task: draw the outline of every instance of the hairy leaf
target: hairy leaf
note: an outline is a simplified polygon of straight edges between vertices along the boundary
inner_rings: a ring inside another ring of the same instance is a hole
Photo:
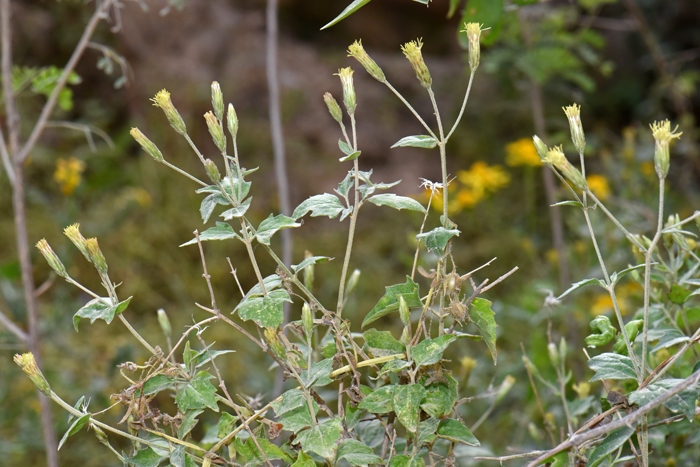
[[[481,298],[475,298],[473,302],[469,305],[468,313],[471,320],[476,325],[486,344],[491,354],[495,365],[497,361],[496,334],[496,329],[495,314],[491,308],[492,303],[488,300]]]
[[[202,371],[197,374],[178,394],[175,401],[179,409],[183,412],[192,409],[200,409],[207,407],[216,412],[219,411],[215,395],[217,390],[209,381],[213,376],[206,372]]]
[[[292,466],[293,467],[316,467],[316,464],[312,457],[311,457],[307,455],[302,451],[301,450],[297,459]]]
[[[421,447],[426,444],[431,444],[435,441],[436,437],[435,433],[439,424],[440,420],[432,417],[420,423],[417,440],[416,442],[419,447]]]
[[[57,450],[60,450],[62,446],[66,441],[69,437],[77,433],[85,424],[89,422],[91,416],[89,413],[80,417],[73,422],[60,441]]]
[[[378,194],[368,198],[368,201],[378,206],[388,206],[398,210],[405,209],[426,213],[426,209],[419,202],[414,199],[389,193],[385,194]]]
[[[305,452],[315,453],[324,458],[330,459],[334,460],[342,432],[342,427],[341,420],[337,418],[327,420],[300,434],[297,439]]]
[[[262,221],[257,230],[256,238],[261,244],[269,245],[271,238],[277,231],[288,228],[293,228],[301,226],[301,223],[296,223],[294,218],[288,217],[281,214],[276,216],[270,215],[268,218]]]
[[[586,467],[595,467],[602,463],[607,456],[615,451],[626,442],[635,431],[633,427],[624,426],[610,432],[603,442],[597,446],[589,457]]]
[[[635,379],[636,376],[631,358],[627,356],[610,353],[604,353],[588,360],[588,366],[595,371],[595,375],[589,381],[594,381],[608,379],[616,380]]]
[[[392,403],[393,407],[398,419],[407,430],[413,433],[417,431],[420,420],[420,403],[426,392],[425,388],[419,384],[412,384],[408,385],[401,385],[395,390]]]
[[[162,459],[163,457],[154,451],[150,446],[137,452],[136,456],[125,458],[125,462],[129,465],[136,467],[157,467]]]
[[[399,296],[403,296],[406,303],[409,308],[413,308],[422,307],[419,294],[419,286],[408,275],[405,284],[399,284],[385,287],[385,294],[363,320],[362,328],[374,321],[394,311],[397,311],[399,306]]]
[[[302,262],[297,265],[291,265],[291,269],[295,275],[307,267],[313,265],[320,263],[328,262],[333,260],[334,258],[323,256],[313,256],[303,260]]]
[[[414,456],[410,457],[406,455],[397,455],[392,457],[390,462],[389,467],[425,467],[424,459],[420,456]]]
[[[394,394],[397,388],[395,385],[386,385],[375,390],[370,394],[365,396],[358,406],[359,408],[375,414],[383,414],[393,411],[393,407],[392,403]]]
[[[354,439],[345,439],[339,445],[337,453],[336,462],[344,459],[352,465],[355,466],[365,466],[371,464],[384,464],[383,460],[378,456],[374,454],[374,451],[363,443]]]
[[[336,24],[347,17],[354,13],[358,10],[363,6],[370,2],[372,0],[355,0],[347,7],[333,20],[321,28],[321,30],[325,29]]]
[[[403,138],[393,145],[391,148],[402,147],[414,147],[431,149],[437,147],[437,140],[431,136],[423,135],[416,135],[412,136],[408,136]]]
[[[292,217],[297,220],[311,212],[311,217],[326,216],[332,219],[338,216],[345,208],[345,207],[336,196],[328,193],[317,195],[315,195],[302,202],[293,212]]]
[[[268,296],[259,296],[247,298],[242,301],[234,311],[237,311],[241,319],[246,320],[253,320],[259,325],[265,327],[271,327],[275,328],[283,322],[283,303],[292,301],[287,291],[282,289],[277,289],[268,292]]]
[[[411,351],[411,356],[415,362],[417,368],[423,366],[432,365],[440,361],[443,353],[448,346],[458,338],[452,335],[444,335],[433,339],[425,339],[415,346]]]
[[[373,328],[364,332],[363,336],[366,344],[370,351],[374,356],[379,357],[405,353],[405,346],[395,339],[389,331],[379,331]]]
[[[429,252],[433,252],[439,255],[443,255],[446,247],[451,238],[455,236],[459,236],[460,231],[456,229],[446,229],[443,227],[439,227],[430,231],[416,236],[416,239],[424,243]]]
[[[228,221],[232,219],[242,217],[246,213],[250,206],[253,197],[249,197],[238,205],[238,206],[230,209],[219,215],[224,218],[224,220]]]
[[[111,299],[106,297],[96,298],[90,301],[77,312],[73,317],[74,330],[78,331],[78,324],[81,318],[90,319],[90,323],[93,324],[98,319],[102,319],[109,325],[114,318],[114,317],[121,313],[127,308],[132,297],[129,298],[115,305],[112,305]]]
[[[241,239],[240,235],[238,235],[228,223],[222,222],[216,222],[216,226],[208,229],[199,234],[200,241],[221,240],[236,239]],[[197,244],[196,236],[195,238],[180,245],[181,247],[193,244]]]
[[[318,387],[330,384],[333,381],[328,377],[333,370],[333,358],[328,358],[312,364],[311,369],[302,371],[300,376],[304,382],[305,387],[317,386]]]
[[[480,442],[478,440],[465,425],[454,419],[448,419],[450,418],[440,421],[437,431],[437,436],[453,442],[457,442],[472,446],[480,446]]]
[[[155,394],[167,389],[174,387],[177,382],[177,379],[162,374],[158,374],[151,377],[144,382],[142,390],[144,395],[148,395]]]
[[[197,418],[203,411],[202,409],[193,410],[187,411],[177,432],[178,439],[184,439],[194,427],[198,422]],[[224,415],[228,415],[230,418],[230,415],[226,413],[222,413],[222,419]]]
[[[674,413],[682,412],[691,422],[694,416],[696,403],[700,390],[700,385],[696,385],[687,388],[679,393],[674,395],[667,401],[663,404]],[[683,381],[682,379],[670,378],[658,381],[640,390],[632,392],[629,397],[630,402],[642,406],[654,399],[662,395]]]
[[[559,296],[556,299],[560,300],[567,295],[572,292],[582,287],[590,285],[597,285],[605,289],[606,289],[605,283],[598,279],[593,278],[589,279],[586,279],[576,283],[572,284],[572,286]]]

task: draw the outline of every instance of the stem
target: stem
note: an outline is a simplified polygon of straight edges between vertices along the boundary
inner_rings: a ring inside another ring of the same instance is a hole
[[[262,291],[264,296],[267,296],[267,291],[253,251],[250,238],[248,233],[248,229],[246,224],[242,217],[240,219],[241,225],[244,238],[244,243],[253,267],[257,278],[261,286]]]
[[[629,232],[615,217],[595,195],[591,190],[587,188],[586,193],[596,204],[603,212],[623,233],[629,241],[639,248],[642,252],[646,251],[646,247],[645,247],[638,241],[636,237]]]
[[[128,321],[122,314],[118,314],[119,318],[129,331],[148,351],[154,355],[158,355],[155,349],[132,327]]]
[[[163,160],[162,163],[168,167],[172,169],[185,176],[196,183],[198,183],[200,186],[207,187],[208,185],[192,175],[176,166],[170,163],[166,160]]]
[[[435,134],[425,122],[422,118],[417,112],[406,100],[388,81],[383,82],[404,104],[409,109],[428,132],[435,140],[439,140]]]
[[[445,138],[445,141],[448,141],[451,136],[460,122],[465,110],[470,93],[474,76],[476,70],[471,70],[468,86],[463,102],[460,112],[452,128],[448,134]]]

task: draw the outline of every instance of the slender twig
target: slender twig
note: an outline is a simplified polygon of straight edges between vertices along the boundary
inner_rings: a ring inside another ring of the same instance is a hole
[[[664,373],[670,369],[677,360],[684,355],[686,351],[700,339],[700,329],[699,327],[689,340],[686,342],[682,348],[666,361],[663,364],[663,368],[658,368],[652,372],[640,388],[645,386],[658,380]]]
[[[115,147],[113,141],[106,132],[94,126],[75,122],[63,121],[50,121],[46,123],[46,128],[65,128],[83,132],[87,141],[91,151],[96,152],[96,146],[91,134],[94,133],[104,140],[107,145],[112,149]]]
[[[26,344],[29,338],[28,334],[26,333],[9,318],[0,310],[0,322],[7,330],[13,334],[20,340]]]
[[[430,135],[437,141],[439,139],[413,107],[406,100],[388,81],[384,81],[384,84],[399,98],[414,115],[423,126]]]
[[[638,409],[630,414],[620,419],[589,431],[572,437],[539,457],[529,464],[528,467],[534,467],[549,457],[572,447],[578,446],[586,441],[597,438],[606,434],[615,429],[625,426],[630,426],[642,417],[677,394],[700,381],[700,369],[669,390]]]
[[[170,163],[166,160],[163,160],[162,163],[168,167],[187,177],[188,178],[203,187],[205,187],[209,186],[209,185],[193,176],[187,172],[174,165]]]
[[[476,69],[471,70],[471,71],[468,85],[463,102],[459,115],[454,123],[452,128],[449,132],[445,138],[445,141],[448,141],[460,122],[463,115],[469,98],[474,76],[475,76]]]
[[[501,463],[505,461],[524,458],[538,456],[548,451],[530,451],[532,452],[511,455],[498,457],[485,457],[481,456],[477,457],[474,457],[474,460],[489,460],[500,461]]]
[[[40,137],[57,102],[59,94],[64,88],[71,73],[72,73],[86,48],[99,22],[107,17],[107,13],[114,3],[114,0],[104,0],[98,4],[97,8],[87,24],[81,37],[57,82],[44,107],[28,139],[17,155],[17,159],[22,163],[29,154]]]
[[[0,126],[0,158],[1,158],[9,181],[11,186],[14,186],[15,180],[15,176],[10,157],[4,136],[4,134]]]
[[[482,288],[481,288],[479,293],[482,293],[490,289],[507,278],[519,269],[520,268],[516,266],[508,272],[501,276],[496,280],[488,285]]]

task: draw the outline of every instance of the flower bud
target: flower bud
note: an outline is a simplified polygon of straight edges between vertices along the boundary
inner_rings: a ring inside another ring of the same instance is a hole
[[[337,102],[330,92],[326,92],[323,97],[325,103],[331,115],[338,123],[342,123],[342,112]]]
[[[213,183],[217,183],[221,181],[221,176],[219,171],[215,163],[209,159],[206,159],[204,164],[206,172],[209,177]]]
[[[560,340],[559,349],[559,354],[562,359],[565,359],[568,352],[566,340],[563,336]]]
[[[343,96],[344,104],[349,115],[353,116],[356,108],[356,96],[352,77],[354,72],[350,67],[340,69],[336,75],[340,77],[343,90]]]
[[[302,309],[302,326],[306,337],[309,341],[312,337],[313,331],[313,318],[311,310],[309,304],[305,302]]]
[[[162,154],[155,144],[149,139],[137,128],[131,128],[130,134],[145,151],[158,162],[163,162],[163,158]]]
[[[223,131],[223,127],[221,121],[215,116],[213,112],[209,111],[204,115],[208,129],[215,144],[220,151],[225,154],[226,150],[227,141]]]
[[[155,97],[151,99],[154,103],[154,106],[160,107],[164,112],[169,122],[176,132],[182,135],[186,134],[186,127],[184,121],[172,103],[169,92],[164,89],[157,93]]]
[[[224,110],[223,95],[220,86],[218,82],[214,81],[211,85],[211,96],[213,109],[215,114],[217,118],[222,122],[224,114]]]
[[[229,103],[227,113],[227,123],[228,129],[231,135],[234,140],[236,139],[239,125],[237,115],[233,106],[231,103]]]
[[[400,341],[403,345],[408,347],[410,343],[411,339],[411,337],[408,330],[408,327],[404,327],[400,339]]]
[[[158,321],[162,331],[166,337],[170,337],[172,333],[171,325],[167,314],[163,308],[157,310],[157,315]]]
[[[315,269],[315,265],[311,264],[304,269],[304,284],[307,289],[311,290],[313,286],[314,277]],[[310,251],[306,250],[305,253],[305,259],[311,258],[313,256]]]
[[[529,432],[531,438],[536,441],[538,442],[542,440],[542,436],[539,429],[537,427],[534,422],[529,422],[528,425],[528,434]]]
[[[580,171],[571,165],[571,164],[563,153],[561,146],[557,147],[554,147],[548,151],[547,156],[543,161],[545,164],[552,165],[558,170],[577,188],[581,190],[586,190],[587,184]]]
[[[68,277],[68,275],[64,265],[63,264],[45,239],[41,239],[36,245],[36,249],[37,247],[55,273],[62,277]]]
[[[269,327],[264,328],[264,337],[267,342],[270,349],[276,357],[282,361],[286,361],[287,357],[287,353],[285,348],[278,336],[275,328]]]
[[[533,141],[537,152],[540,158],[544,161],[546,160],[549,150],[546,145],[538,136],[534,135],[533,137]]]
[[[64,233],[80,251],[88,261],[93,262],[87,249],[87,241],[80,232],[79,229],[80,225],[76,223],[64,229]]]
[[[651,125],[652,133],[655,140],[655,146],[654,161],[657,174],[660,179],[664,179],[668,173],[670,162],[670,154],[669,147],[672,139],[679,139],[682,133],[676,133],[678,126],[672,131],[668,120],[661,122],[655,122]]]
[[[355,57],[366,70],[369,74],[377,80],[383,83],[387,81],[382,70],[371,57],[367,54],[362,45],[361,40],[356,40],[353,44],[349,46],[348,52],[348,56]]]
[[[571,133],[572,140],[579,154],[583,154],[585,147],[585,138],[580,117],[580,106],[574,103],[573,105],[565,107],[563,109],[568,119]]]
[[[516,381],[516,380],[512,375],[507,375],[499,388],[495,398],[496,404],[503,400],[503,399],[508,393],[512,388]]]
[[[559,358],[559,354],[556,346],[554,343],[550,342],[547,347],[548,352],[550,360],[550,361],[554,367],[558,366],[560,361]]]
[[[100,274],[106,274],[108,269],[105,258],[99,247],[98,242],[96,238],[87,239],[86,244],[88,252],[91,262],[93,263]]]
[[[35,386],[43,393],[47,396],[51,394],[51,389],[49,384],[42,373],[37,366],[33,354],[31,352],[20,355],[15,353],[14,359],[15,363],[20,366],[23,371],[27,374]]]
[[[352,273],[349,279],[348,279],[345,291],[345,295],[348,297],[357,285],[359,281],[361,273],[360,269],[355,269]]]
[[[421,49],[423,45],[421,38],[416,41],[412,41],[407,43],[401,47],[403,53],[409,61],[415,72],[417,77],[424,88],[429,89],[432,83],[432,79],[429,71],[423,59]]]
[[[477,23],[470,22],[472,23],[465,23],[465,29],[462,31],[466,32],[469,44],[469,61],[470,69],[473,73],[479,65],[480,59],[480,40],[481,26]]]
[[[93,430],[100,443],[104,445],[109,445],[107,436],[102,429],[97,426],[93,424],[89,425]]]
[[[405,327],[408,327],[410,324],[410,311],[407,305],[405,300],[402,295],[399,295],[399,312],[400,318]]]

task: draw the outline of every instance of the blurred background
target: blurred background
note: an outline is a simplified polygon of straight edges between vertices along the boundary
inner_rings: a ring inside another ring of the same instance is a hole
[[[466,273],[494,257],[499,259],[475,276],[493,280],[517,265],[521,270],[486,294],[497,312],[499,359],[495,368],[484,343],[472,342],[453,347],[448,355],[464,396],[478,396],[513,376],[515,385],[474,433],[484,444],[479,453],[507,454],[507,446],[523,449],[547,446],[541,430],[526,429],[530,421],[543,426],[521,358],[523,349],[545,375],[553,375],[546,353],[547,331],[569,342],[571,368],[577,385],[591,378],[580,349],[594,315],[613,312],[608,295],[590,289],[569,297],[555,310],[543,307],[549,290],[557,296],[573,282],[601,274],[579,210],[559,207],[561,238],[557,241],[541,167],[530,138],[534,133],[574,154],[562,105],[581,104],[590,187],[633,232],[650,233],[655,226],[657,181],[653,166],[653,142],[648,124],[668,117],[684,134],[672,150],[666,211],[686,216],[699,207],[700,144],[696,122],[700,105],[700,6],[697,0],[589,0],[505,1],[493,15],[465,116],[448,147],[448,171],[452,176],[450,214],[462,232],[452,247],[459,272]],[[107,48],[89,48],[75,71],[79,77],[52,119],[86,124],[105,132],[88,141],[83,132],[60,126],[48,128],[26,165],[29,244],[46,237],[75,279],[98,291],[99,278],[61,231],[77,221],[86,237],[97,236],[122,297],[134,296],[126,315],[151,343],[166,346],[155,316],[158,308],[166,309],[176,334],[207,315],[194,305],[210,301],[196,247],[177,247],[192,238],[193,229],[203,230],[195,184],[151,160],[128,134],[136,125],[160,148],[167,160],[201,178],[206,176],[196,156],[149,100],[163,87],[169,91],[195,142],[211,159],[218,160],[202,116],[210,107],[210,83],[216,79],[241,119],[238,141],[242,165],[261,168],[251,175],[253,202],[249,215],[254,224],[280,209],[274,175],[265,66],[265,1],[259,0],[126,1],[118,16],[99,27],[93,40]],[[433,124],[431,103],[399,49],[406,42],[423,37],[423,52],[444,121],[449,127],[458,114],[470,72],[459,31],[471,8],[460,4],[448,19],[449,0],[434,0],[429,7],[407,0],[376,0],[334,27],[321,31],[350,1],[280,0],[279,60],[282,113],[292,208],[311,195],[333,191],[352,165],[338,162],[340,132],[321,99],[326,90],[342,98],[337,68],[354,67],[361,170],[374,169],[372,181],[402,181],[396,192],[428,203],[419,178],[440,181],[439,153],[411,148],[389,149],[401,137],[422,133],[420,125],[388,89],[368,76],[345,51],[358,38],[399,91]],[[94,412],[110,406],[110,395],[127,385],[115,365],[126,361],[140,362],[146,355],[120,324],[82,321],[76,334],[71,317],[90,297],[56,277],[37,252],[33,250],[34,278],[43,291],[39,299],[45,373],[54,390],[71,404],[84,394]],[[361,212],[351,266],[362,274],[343,314],[358,325],[389,285],[404,281],[411,268],[422,214],[369,206]],[[64,66],[95,6],[81,1],[12,1],[14,61],[21,67]],[[0,325],[0,455],[3,465],[44,465],[38,401],[30,381],[11,360],[24,346]],[[308,217],[302,228],[293,230],[293,264],[299,263],[307,250],[336,260],[316,267],[315,293],[329,306],[335,303],[348,222]],[[228,327],[212,326],[204,335],[208,343],[238,351],[217,360],[232,392],[269,397],[275,371],[267,371],[271,361]],[[23,328],[26,324],[7,176],[2,171],[0,183],[0,309]],[[231,311],[241,298],[225,258],[231,258],[245,291],[256,282],[242,246],[234,242],[209,242],[204,249],[220,309]],[[61,465],[116,466],[119,460],[83,432],[61,448]],[[591,213],[610,271],[636,264],[629,245],[597,211]],[[29,88],[17,97],[24,131],[28,133],[45,99]],[[617,289],[628,317],[641,305],[641,288],[629,281]],[[470,426],[490,407],[493,398],[485,397],[459,407]],[[559,421],[563,411],[552,394],[541,388],[547,412]],[[603,387],[592,384],[587,410],[594,411]],[[66,429],[66,414],[53,407],[59,438]],[[275,265],[259,252],[263,275],[273,274]],[[377,324],[380,329],[398,330],[398,320],[390,317]],[[119,407],[102,416],[115,424],[124,414]],[[568,199],[558,180],[552,193],[558,201]],[[426,228],[438,226],[440,213],[433,209]],[[209,425],[199,423],[194,437],[203,437]],[[426,254],[419,262],[428,268],[432,260]],[[570,388],[569,399],[583,395]],[[664,455],[662,438],[655,448]]]

